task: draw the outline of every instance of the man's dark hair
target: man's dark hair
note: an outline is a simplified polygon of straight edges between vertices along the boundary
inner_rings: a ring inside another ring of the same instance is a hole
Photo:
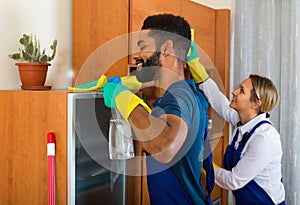
[[[188,51],[190,47],[191,33],[189,24],[184,18],[180,16],[176,16],[172,14],[157,14],[159,15],[148,16],[144,21],[142,28],[142,30],[150,30],[149,35],[155,39],[157,49],[159,49],[163,43],[167,40],[171,40],[173,41],[175,53],[177,57],[183,61],[185,61]]]

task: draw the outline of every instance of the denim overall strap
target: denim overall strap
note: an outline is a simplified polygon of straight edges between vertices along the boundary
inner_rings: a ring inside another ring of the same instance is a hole
[[[211,194],[213,190],[215,181],[214,171],[213,167],[212,158],[212,152],[209,140],[208,121],[208,116],[205,117],[207,118],[206,120],[204,140],[204,153],[205,159],[203,159],[203,169],[205,170],[206,174],[206,186],[207,196],[205,201],[206,205],[213,205],[212,199],[211,198]],[[198,88],[197,88],[194,90],[196,95],[200,95],[201,92],[205,97],[203,91]],[[201,99],[201,96],[199,96],[199,99],[197,99],[198,102],[200,98]]]
[[[249,183],[242,188],[234,191],[233,192],[236,201],[236,205],[255,205],[259,204],[264,205],[274,205],[273,201],[271,199],[265,191],[253,180],[252,179]],[[265,123],[272,124],[268,121],[265,120],[258,123],[252,128],[250,132],[244,134],[243,138],[239,144],[238,148],[236,150],[234,146],[238,137],[238,129],[233,140],[231,144],[227,147],[226,152],[224,158],[224,168],[231,171],[233,167],[235,167],[237,163],[240,159],[241,153],[247,142],[255,130],[261,125]]]
[[[233,167],[237,164],[237,160],[238,161],[240,156],[237,154],[235,154],[237,151],[234,146],[237,140],[239,134],[239,130],[237,129],[236,128],[236,132],[234,137],[230,145],[227,146],[223,161],[224,167],[226,170],[231,171]],[[238,128],[240,125],[240,123],[238,123],[237,126]]]
[[[266,123],[271,125],[272,124],[268,121],[266,120],[262,120],[264,121],[261,121],[254,126],[251,130],[250,132],[246,132],[243,137],[239,145],[239,147],[240,145],[243,149],[248,140],[257,128],[261,125]]]
[[[210,144],[208,136],[208,127],[207,127],[205,132],[204,145],[204,156],[208,156],[203,160],[203,167],[206,173],[206,187],[207,193],[206,204],[209,205],[213,205],[213,203],[211,198],[211,194],[213,190],[215,181],[213,165],[212,160],[212,153]]]

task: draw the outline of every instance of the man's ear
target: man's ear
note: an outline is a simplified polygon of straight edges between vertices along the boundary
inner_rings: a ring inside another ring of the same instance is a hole
[[[164,43],[163,43],[160,49],[161,50],[161,54],[165,57],[166,57],[171,54],[173,53],[173,41],[169,40],[168,40]]]

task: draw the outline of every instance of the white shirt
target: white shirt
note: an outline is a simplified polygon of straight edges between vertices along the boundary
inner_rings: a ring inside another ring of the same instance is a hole
[[[276,205],[285,200],[285,194],[284,187],[281,181],[282,176],[281,171],[282,150],[280,136],[277,130],[269,124],[261,124],[252,135],[246,144],[241,154],[241,158],[231,172],[221,168],[215,169],[215,182],[221,187],[225,189],[232,190],[240,189],[253,179],[271,198]],[[235,127],[234,132],[234,135],[239,128],[239,135],[235,145],[237,149],[238,144],[242,138],[242,135],[249,131],[259,122],[263,120],[270,120],[263,114],[259,115],[242,126],[236,127],[236,125],[239,120],[237,112],[229,107],[229,101],[223,93],[219,91],[218,87],[213,80],[210,78],[198,86],[206,95],[211,106],[218,114]]]

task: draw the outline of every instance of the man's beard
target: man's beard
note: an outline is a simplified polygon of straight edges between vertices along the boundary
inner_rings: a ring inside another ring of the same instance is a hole
[[[143,64],[141,69],[136,70],[130,75],[136,75],[138,81],[143,83],[152,81],[156,79],[157,78],[157,74],[159,70],[162,66],[160,59],[160,52],[154,52],[153,55],[146,59],[146,61],[145,63],[142,59],[141,62]]]

